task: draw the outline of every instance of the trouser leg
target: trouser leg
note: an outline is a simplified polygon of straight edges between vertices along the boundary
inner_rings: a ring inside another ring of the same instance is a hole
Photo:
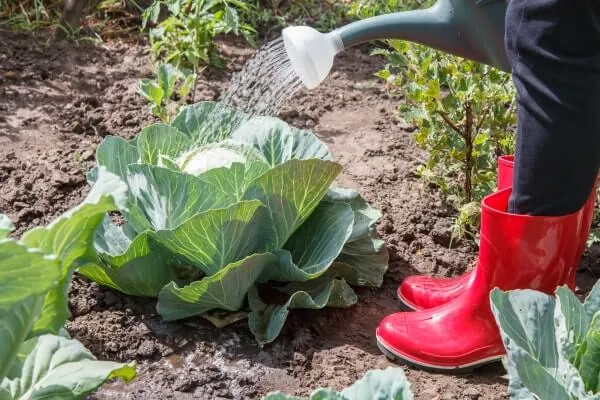
[[[512,63],[514,83],[517,91],[517,130],[513,190],[508,209],[510,213],[537,215],[563,215],[575,211],[583,206],[591,191],[598,172],[600,149],[600,0],[509,0],[506,20],[506,42],[507,54]]]

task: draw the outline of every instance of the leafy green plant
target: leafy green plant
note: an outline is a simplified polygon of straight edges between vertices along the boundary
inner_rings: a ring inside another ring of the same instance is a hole
[[[173,95],[176,94],[180,101],[184,100],[192,89],[196,79],[196,74],[188,70],[178,68],[171,64],[162,64],[157,68],[156,75],[156,79],[143,79],[139,81],[137,89],[138,93],[146,99],[150,104],[152,113],[166,123],[170,122],[172,118],[178,111],[181,103],[172,100]]]
[[[417,143],[429,153],[429,161],[419,170],[423,176],[436,182],[452,202],[458,207],[473,202],[478,202],[495,188],[497,156],[514,152],[514,132],[510,129],[515,122],[513,86],[510,75],[486,65],[452,56],[424,46],[396,40],[388,41],[393,50],[384,49],[376,53],[388,56],[388,66],[377,74],[390,86],[400,88],[407,100],[399,107],[406,119],[418,127],[415,137]]]
[[[447,54],[429,47],[401,40],[385,40],[382,47],[373,51],[373,55],[383,55],[387,61],[386,66],[375,74],[384,81],[388,92],[395,92],[405,99],[398,107],[402,116],[417,127],[415,138],[417,144],[429,153],[428,160],[417,170],[422,177],[438,186],[446,199],[460,212],[454,228],[455,234],[459,237],[472,232],[478,222],[479,212],[474,212],[483,197],[495,189],[497,156],[514,153],[514,133],[512,128],[516,121],[514,109],[514,89],[510,75],[489,66]],[[360,19],[394,11],[400,11],[427,7],[433,5],[434,0],[359,0],[352,3],[351,14]]]
[[[352,1],[348,12],[351,16],[362,19],[396,11],[411,10],[424,8],[434,4],[436,0],[360,0],[356,1]]]
[[[135,364],[99,361],[78,341],[71,339],[63,327],[68,317],[67,288],[73,271],[86,262],[86,258],[91,249],[94,234],[106,211],[116,210],[125,197],[126,186],[112,175],[100,169],[97,183],[82,204],[64,214],[46,227],[36,228],[25,233],[20,240],[8,239],[7,235],[14,228],[7,217],[0,214],[0,316],[0,398],[9,400],[26,399],[83,399],[109,379],[119,378],[127,382],[136,377]]]
[[[387,268],[388,254],[373,225],[380,216],[356,191],[331,186],[343,167],[332,160],[329,150],[313,133],[292,128],[277,118],[249,116],[218,103],[202,102],[182,109],[170,125],[156,124],[146,127],[131,141],[108,136],[97,149],[97,165],[117,174],[127,183],[129,196],[126,208],[120,209],[126,224],[118,226],[107,217],[96,238],[97,263],[80,269],[80,273],[101,284],[131,295],[158,297],[158,311],[167,321],[201,315],[221,326],[235,320],[249,309],[248,324],[260,344],[272,342],[279,334],[291,308],[349,307],[358,300],[350,285],[379,287]],[[211,311],[233,313],[220,318]],[[88,180],[96,180],[96,170],[91,170]]]
[[[274,27],[283,27],[291,25],[310,25],[321,31],[329,31],[338,27],[341,22],[348,18],[349,5],[345,2],[341,2],[333,0],[259,0],[254,8],[252,13],[248,15],[249,20],[254,22],[255,26]]]
[[[251,43],[254,43],[255,29],[241,20],[240,13],[249,12],[249,4],[243,1],[235,0],[155,0],[143,13],[142,30],[150,23],[154,25],[149,32],[152,53],[154,60],[158,60],[178,66],[196,69],[201,65],[223,66],[223,60],[216,51],[214,38],[221,34],[232,33],[242,36]],[[168,11],[168,17],[161,19],[161,11],[165,6]]]
[[[567,400],[584,400],[600,399],[600,282],[597,282],[582,304],[568,287],[559,287],[556,291],[556,297],[534,290],[514,290],[506,292],[496,288],[491,293],[492,310],[501,332],[508,358],[505,365],[509,375],[509,394],[512,399]]]
[[[369,399],[386,400],[413,400],[413,395],[410,384],[401,368],[395,368],[389,367],[384,370],[370,370],[359,380],[352,385],[339,392],[329,388],[315,389],[308,400],[365,400]],[[301,398],[290,396],[280,392],[273,392],[262,398],[262,400],[302,400]]]

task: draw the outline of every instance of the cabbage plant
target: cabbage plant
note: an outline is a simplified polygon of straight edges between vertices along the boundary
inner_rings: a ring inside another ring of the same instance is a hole
[[[311,394],[308,400],[364,400],[368,399],[387,400],[413,400],[413,395],[411,385],[406,376],[401,368],[389,367],[385,369],[370,370],[360,379],[350,386],[339,392],[329,388],[322,388],[314,390]],[[262,400],[303,400],[301,398],[287,395],[278,391],[267,394]]]
[[[119,209],[117,204],[125,199],[126,188],[118,178],[99,170],[98,181],[84,202],[75,208],[65,213],[49,225],[28,231],[18,240],[6,238],[14,226],[4,214],[0,216],[0,400],[65,399],[83,399],[109,379],[118,378],[128,382],[136,376],[135,362],[129,364],[97,360],[80,342],[71,338],[63,327],[69,315],[68,311],[67,290],[72,273],[77,267],[85,263],[92,249],[94,233],[103,220],[105,212]]]
[[[507,354],[505,365],[509,375],[509,394],[511,399],[568,400],[600,400],[600,283],[597,282],[583,303],[579,301],[572,291],[566,287],[558,287],[555,297],[535,290],[515,290],[506,292],[495,288],[491,293],[492,309],[501,332]]]
[[[356,303],[357,297],[350,285],[379,287],[387,268],[388,253],[373,227],[381,213],[369,205],[356,191],[331,185],[343,168],[332,157],[326,146],[311,132],[295,129],[277,118],[249,116],[214,102],[202,102],[182,109],[170,124],[154,124],[145,128],[132,140],[109,136],[97,148],[97,167],[90,171],[88,181],[95,182],[97,168],[103,168],[121,177],[128,187],[128,200],[118,220],[107,215],[96,236],[97,262],[79,269],[80,273],[101,284],[133,296],[158,297],[157,310],[165,320],[176,320],[200,315],[222,326],[247,316],[250,328],[259,344],[271,343],[280,333],[290,308],[348,307]]]

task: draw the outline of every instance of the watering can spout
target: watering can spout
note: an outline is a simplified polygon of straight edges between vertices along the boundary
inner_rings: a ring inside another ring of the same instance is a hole
[[[284,29],[283,34],[286,50],[294,68],[308,89],[317,86],[327,75],[333,63],[334,56],[346,48],[377,39],[399,39],[421,44],[457,56],[487,64],[505,71],[510,72],[510,66],[506,57],[504,43],[504,19],[506,11],[506,0],[439,0],[429,8],[381,15],[354,22],[327,33],[321,33],[309,27],[292,27]]]

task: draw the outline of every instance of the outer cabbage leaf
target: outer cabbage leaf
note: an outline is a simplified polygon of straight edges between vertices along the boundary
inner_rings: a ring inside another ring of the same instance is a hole
[[[290,127],[294,136],[294,145],[292,151],[292,159],[312,159],[314,158],[324,160],[332,160],[332,156],[329,149],[324,143],[320,141],[318,137],[310,131],[302,130],[292,127]]]
[[[565,389],[557,379],[551,374],[551,370],[544,367],[538,360],[534,359],[530,353],[520,347],[516,347],[511,350],[511,356],[514,362],[514,367],[522,383],[527,389],[529,399],[537,398],[543,400],[571,400]],[[530,395],[534,393],[536,397]]]
[[[493,289],[490,296],[492,309],[500,330],[503,341],[509,355],[506,365],[509,376],[509,393],[512,399],[532,399],[531,388],[527,387],[521,379],[518,362],[523,359],[522,353],[527,352],[544,368],[555,369],[558,365],[558,352],[555,344],[554,313],[554,299],[550,296],[534,290],[519,290],[504,292],[498,289]]]
[[[330,185],[341,171],[341,165],[330,161],[314,160],[290,160],[270,170],[254,181],[246,191],[244,198],[248,200],[258,199],[268,207],[276,235],[275,248],[281,247],[312,213],[326,193]]]
[[[221,103],[206,101],[183,107],[182,107],[171,123],[172,126],[187,135],[195,144],[204,144],[217,142],[229,138],[231,134],[242,122],[248,118],[247,114],[237,110],[228,107]]]
[[[224,197],[230,197],[234,198],[236,202],[241,201],[247,188],[252,182],[267,171],[269,167],[266,163],[260,162],[252,162],[247,164],[237,163],[232,163],[230,167],[222,167],[209,170],[198,176],[201,181],[208,183],[212,185],[212,189],[221,192]]]
[[[146,164],[133,164],[128,166],[129,204],[128,220],[137,232],[142,232],[147,229],[152,229],[156,230],[177,228],[192,217],[207,210],[229,206],[234,202],[234,198],[216,190],[209,184],[192,175]]]
[[[600,311],[600,281],[595,284],[590,292],[586,298],[584,302],[584,306],[585,312],[588,318],[588,322],[592,320],[597,312]]]
[[[174,283],[167,285],[160,293],[158,305],[159,312],[165,320],[174,320],[203,314],[214,309],[233,311],[239,310],[242,306],[248,291],[265,269],[271,268],[277,262],[276,257],[269,253],[252,255],[229,265],[219,271],[215,274],[180,288]]]
[[[171,126],[163,124],[153,124],[143,129],[137,137],[137,147],[140,157],[140,162],[142,163],[160,166],[164,159],[174,159],[192,147],[192,143],[188,136]],[[130,162],[131,165],[136,162]]]
[[[370,398],[376,399],[403,400],[413,400],[413,394],[411,390],[411,386],[405,375],[403,369],[389,367],[384,370],[373,370],[369,371],[359,380],[351,386],[341,391],[341,393],[347,400],[360,400]]]
[[[283,121],[273,117],[262,116],[255,117],[245,122],[237,129],[232,134],[232,139],[248,143],[252,145],[261,152],[269,164],[273,167],[292,159],[293,141],[294,137],[288,125]]]
[[[556,291],[556,301],[554,313],[555,327],[555,331],[559,356],[570,362],[574,361],[577,349],[583,341],[590,325],[583,305],[572,292],[566,287],[559,287]]]
[[[127,175],[127,165],[139,162],[139,154],[136,146],[133,145],[121,137],[111,136],[107,136],[97,148],[96,153],[96,162],[98,167],[103,167],[110,172],[125,180]],[[95,174],[98,172],[96,171],[92,180],[92,182],[96,182]]]
[[[12,240],[0,241],[0,294],[0,344],[0,381],[5,376],[15,357],[20,344],[25,340],[29,333],[42,308],[46,294],[57,282],[61,275],[60,267],[57,261],[45,256],[41,253],[32,251]]]
[[[585,389],[592,393],[596,393],[600,392],[600,382],[599,378],[600,374],[600,313],[596,313],[590,325],[582,345],[581,353],[578,365],[580,373],[585,385]]]
[[[87,264],[79,268],[79,273],[101,284],[130,295],[139,296],[156,297],[164,285],[176,279],[175,274],[169,263],[169,256],[162,248],[152,241],[147,232],[143,232],[136,236],[127,229],[123,229],[111,223],[109,218],[105,218],[103,225],[97,230],[94,245],[99,256],[97,262]]]
[[[352,234],[348,241],[351,242],[369,236],[372,232],[372,228],[382,215],[380,211],[370,206],[368,202],[360,196],[359,192],[355,190],[336,187],[329,189],[323,201],[348,203],[350,205],[355,214],[355,219]]]
[[[367,201],[363,199],[357,191],[351,189],[331,188],[323,200],[326,202],[341,203],[350,205],[354,213],[354,223],[351,235],[348,239],[336,261],[336,269],[351,285],[379,287],[383,284],[383,277],[388,268],[389,254],[384,241],[379,238],[374,225],[381,216],[381,212],[370,206]]]
[[[307,131],[301,131],[290,126],[283,121],[277,118],[266,116],[258,116],[250,119],[242,123],[239,128],[232,133],[232,139],[244,142],[252,145],[263,154],[269,164],[273,167],[281,164],[292,159],[315,159],[330,160],[331,156],[329,151],[325,145],[313,134]]]
[[[282,249],[273,250],[279,261],[276,269],[267,270],[261,278],[263,282],[271,280],[281,282],[305,281],[316,278],[325,273],[339,254],[347,239],[351,234],[353,222],[353,213],[349,206],[343,204],[321,203],[286,243]]]
[[[59,285],[48,293],[41,318],[35,324],[33,330],[34,334],[55,333],[63,326],[69,315],[67,300],[67,294],[68,284],[75,269],[93,257],[93,239],[95,231],[102,222],[106,212],[125,209],[127,186],[118,177],[102,168],[99,171],[98,180],[94,185],[85,200],[79,205],[63,214],[46,227],[36,228],[25,233],[22,238],[22,242],[29,247],[38,249],[47,254],[54,254],[61,264],[61,273]]]
[[[155,239],[175,254],[182,256],[192,265],[200,269],[208,276],[215,274],[229,264],[250,255],[270,250],[273,246],[273,231],[268,212],[259,200],[239,202],[227,208],[211,210],[197,215],[189,219],[177,228],[172,230],[161,230],[151,234]]]
[[[252,287],[249,292],[248,297],[251,312],[249,316],[249,327],[260,346],[271,342],[280,334],[289,313],[289,309],[295,308],[314,309],[321,309],[327,306],[332,307],[347,307],[355,304],[357,300],[356,295],[350,286],[343,280],[325,278],[316,279],[302,283],[293,283],[280,289],[280,291],[292,293],[285,304],[265,304],[261,299],[256,287]]]
[[[362,378],[340,392],[327,388],[315,389],[308,400],[365,400],[369,399],[378,400],[413,400],[413,395],[410,382],[408,381],[404,372],[401,368],[388,367],[385,370],[381,369],[368,371]],[[264,400],[302,400],[299,398],[286,395],[280,392],[271,392],[261,399]]]
[[[69,399],[82,398],[94,391],[108,379],[119,378],[127,382],[131,381],[136,375],[135,364],[125,364],[113,362],[99,361],[77,341],[54,335],[43,335],[26,341],[19,349],[19,353],[10,373],[0,384],[0,388],[5,390],[11,400]]]

